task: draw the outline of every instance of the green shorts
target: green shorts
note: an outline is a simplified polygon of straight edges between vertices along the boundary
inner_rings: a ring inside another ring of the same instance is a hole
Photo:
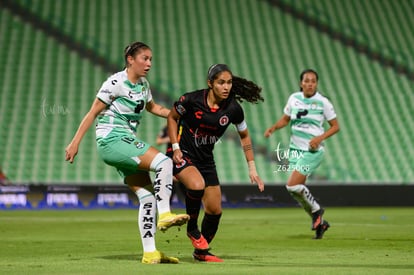
[[[97,138],[97,150],[99,155],[105,163],[116,168],[121,176],[125,177],[129,175],[135,174],[138,172],[147,172],[138,170],[138,166],[141,162],[138,157],[143,155],[147,152],[150,147],[150,145],[140,140],[134,135],[122,135],[118,136],[114,136],[103,138]]]
[[[314,152],[306,151],[294,149],[290,148],[289,153],[289,162],[290,170],[296,170],[302,174],[308,176],[313,173],[316,169],[321,163],[323,159],[324,153],[324,149]]]

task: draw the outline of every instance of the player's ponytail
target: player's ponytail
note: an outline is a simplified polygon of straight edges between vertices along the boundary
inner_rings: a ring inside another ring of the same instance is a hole
[[[264,99],[261,95],[262,88],[260,87],[255,83],[251,81],[237,76],[233,76],[233,82],[231,91],[234,93],[235,97],[239,102],[243,102],[243,100],[245,100],[250,103],[257,103],[260,101],[264,101]]]
[[[208,71],[207,79],[212,82],[215,80],[218,74],[224,71],[228,71],[232,76],[232,87],[231,91],[236,100],[240,102],[246,101],[252,103],[257,103],[260,101],[264,101],[264,98],[260,95],[262,88],[253,82],[249,80],[236,76],[234,76],[229,67],[225,64],[215,64],[211,66]]]

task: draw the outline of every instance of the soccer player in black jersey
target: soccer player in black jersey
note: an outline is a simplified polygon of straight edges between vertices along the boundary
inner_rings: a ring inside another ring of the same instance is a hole
[[[213,152],[214,146],[230,124],[234,124],[237,128],[248,165],[250,179],[253,184],[257,184],[260,191],[264,191],[264,185],[257,173],[255,165],[252,144],[245,120],[243,110],[239,103],[245,100],[252,103],[264,100],[260,94],[261,88],[251,81],[233,75],[228,66],[224,64],[215,64],[209,68],[207,79],[208,88],[186,93],[175,103],[168,117],[168,131],[172,145],[167,151],[167,155],[171,156],[174,162],[173,175],[186,186],[186,210],[190,218],[187,228],[187,235],[190,239],[195,249],[193,255],[194,259],[201,261],[214,262],[222,262],[221,258],[209,253],[209,244],[213,239],[217,231],[222,211],[221,200],[221,190],[215,164]],[[198,218],[202,201],[205,214],[203,219],[200,232],[198,226]]]

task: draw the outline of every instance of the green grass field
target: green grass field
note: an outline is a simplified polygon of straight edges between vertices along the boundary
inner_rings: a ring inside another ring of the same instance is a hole
[[[331,225],[323,240],[312,240],[313,233],[310,229],[310,221],[302,209],[296,208],[259,209],[224,209],[221,226],[211,246],[212,252],[224,259],[224,263],[206,263],[194,262],[191,256],[192,250],[190,242],[185,235],[185,229],[173,228],[166,232],[157,234],[158,249],[169,255],[179,257],[180,264],[145,265],[140,263],[142,252],[136,219],[138,210],[67,210],[51,211],[47,210],[27,211],[8,210],[0,212],[0,274],[210,274],[399,274],[414,274],[414,208],[327,208],[325,218],[330,221]],[[182,208],[176,212],[183,212]]]

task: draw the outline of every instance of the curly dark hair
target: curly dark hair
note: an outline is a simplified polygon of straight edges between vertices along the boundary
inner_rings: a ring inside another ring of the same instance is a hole
[[[211,66],[208,71],[207,80],[214,81],[221,72],[226,71],[230,72],[232,75],[232,87],[231,91],[236,100],[237,100],[241,103],[245,100],[248,102],[257,104],[260,101],[264,101],[264,98],[260,95],[262,88],[253,82],[249,80],[236,76],[234,76],[229,67],[225,64],[215,64]]]
[[[254,103],[256,104],[260,102],[258,101],[264,101],[264,99],[261,95],[262,88],[252,81],[236,76],[233,75],[232,89],[230,90],[234,93],[236,100],[237,100],[241,103],[244,99],[245,100],[250,103]]]

